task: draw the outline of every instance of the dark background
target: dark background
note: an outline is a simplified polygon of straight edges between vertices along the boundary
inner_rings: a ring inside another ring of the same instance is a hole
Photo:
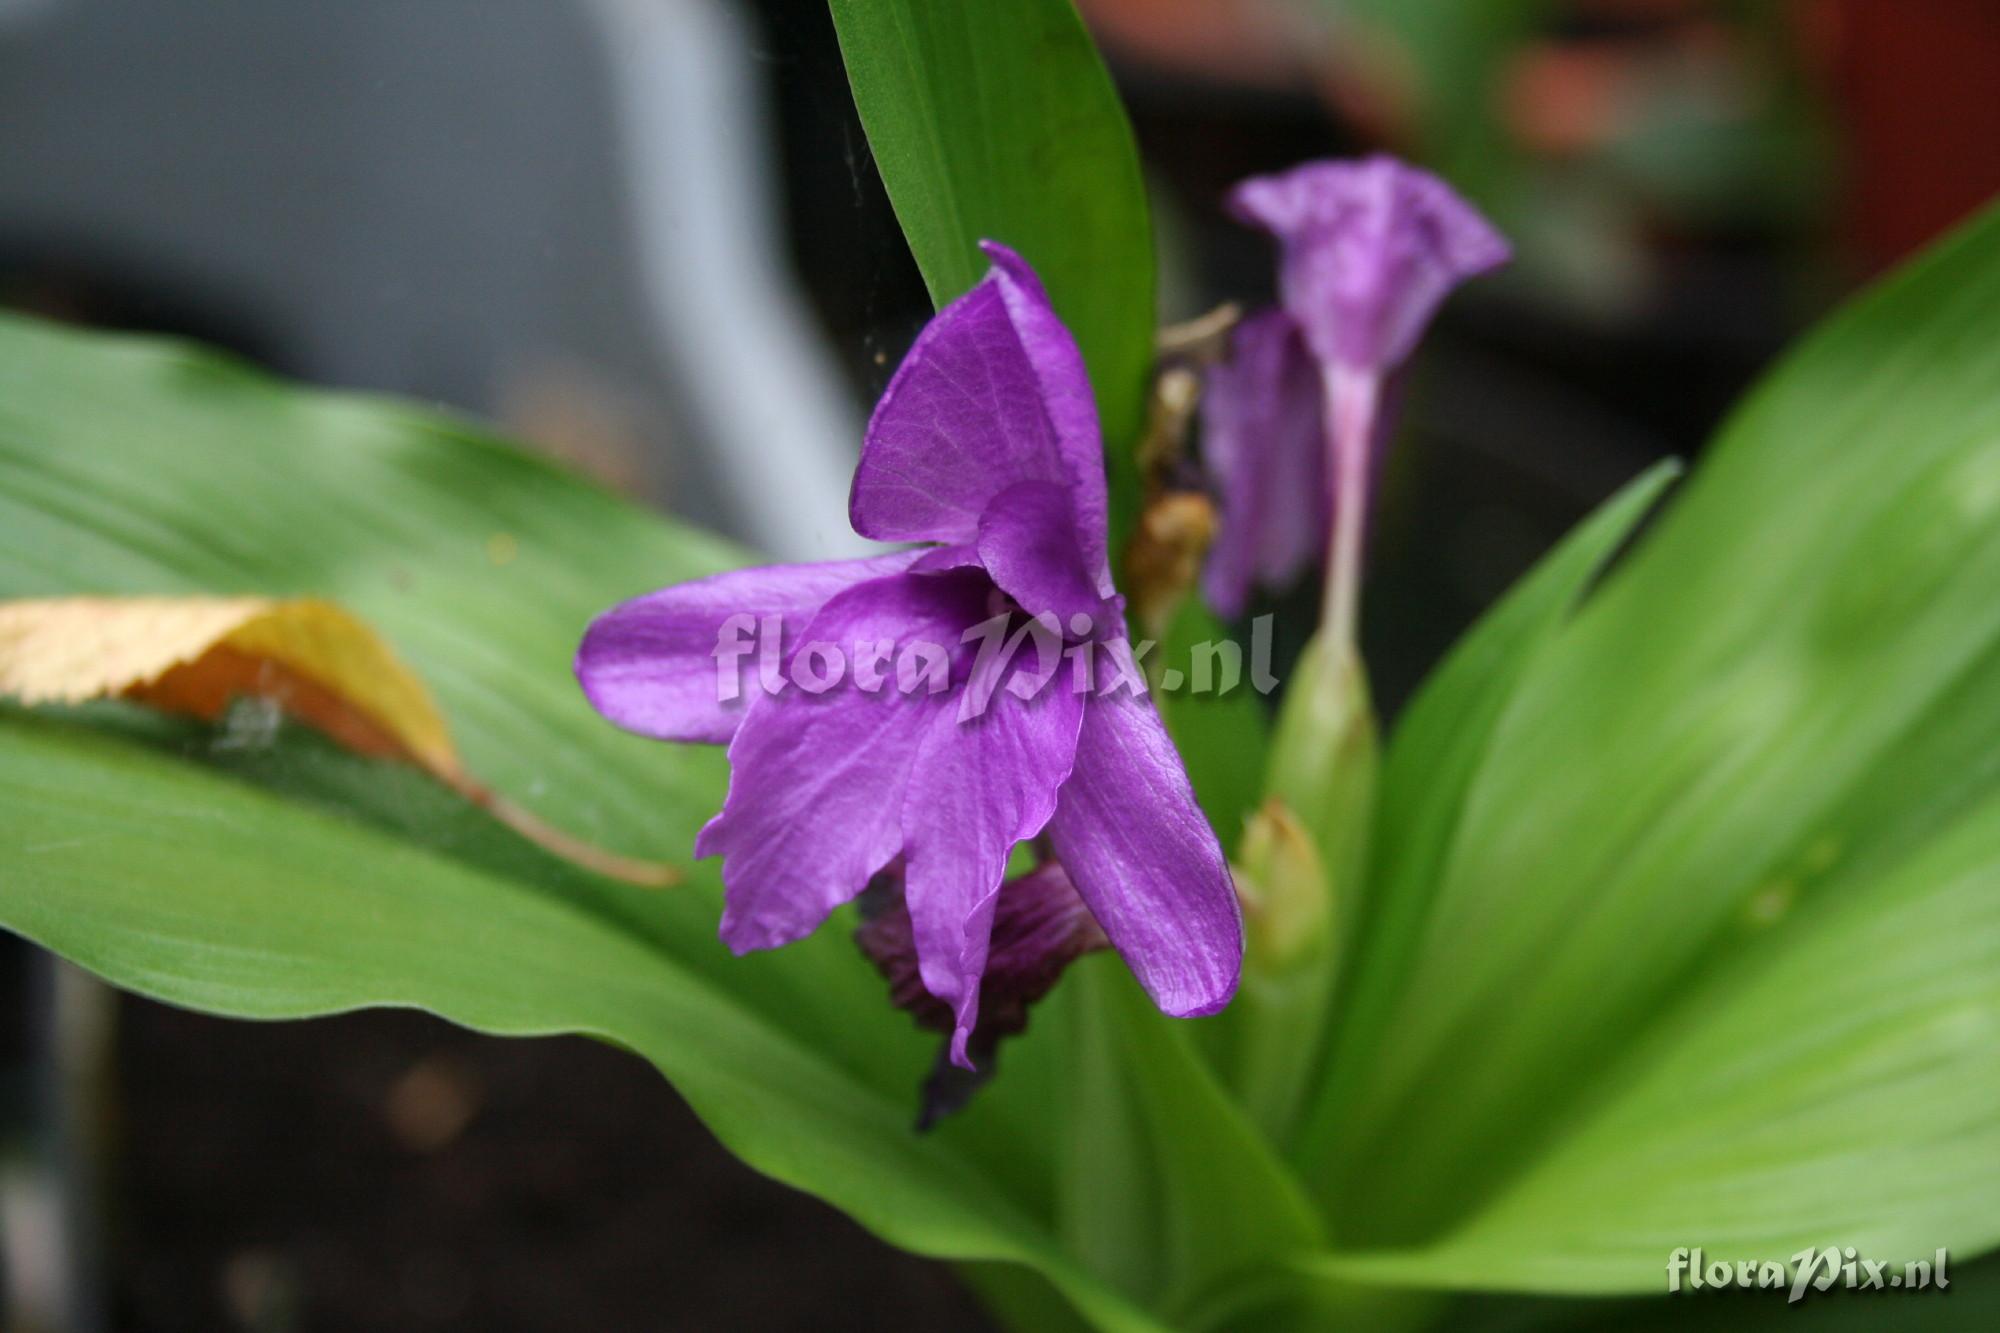
[[[732,491],[724,455],[739,410],[657,308],[683,274],[648,247],[714,202],[700,174],[670,172],[666,214],[635,205],[664,152],[613,67],[617,25],[642,12],[707,34],[751,115],[679,127],[744,152],[768,208],[776,310],[824,374],[831,467],[929,308],[853,117],[825,8],[815,0],[492,1],[0,0],[0,302],[77,322],[193,335],[310,382],[393,391],[498,418],[514,433],[703,524],[759,541],[777,521]],[[1364,639],[1391,708],[1466,622],[1589,506],[1661,455],[1694,455],[1728,404],[1798,330],[1847,290],[1961,217],[2000,186],[2000,7],[1985,0],[1825,0],[1763,5],[1644,0],[1558,2],[1496,54],[1492,95],[1453,111],[1378,0],[1095,0],[1085,5],[1128,100],[1160,210],[1165,318],[1271,292],[1267,247],[1222,218],[1219,196],[1235,179],[1305,158],[1389,146],[1433,162],[1486,201],[1523,246],[1516,274],[1455,300],[1427,347],[1378,518]],[[224,1023],[105,993],[10,940],[3,947],[6,1150],[0,1209],[10,1329],[977,1328],[982,1316],[948,1269],[883,1248],[830,1209],[756,1177],[724,1154],[642,1061],[578,1039],[500,1042],[402,1012],[273,1025]]]

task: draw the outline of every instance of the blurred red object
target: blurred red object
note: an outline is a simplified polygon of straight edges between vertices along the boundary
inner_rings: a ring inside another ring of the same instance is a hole
[[[1124,56],[1155,68],[1199,76],[1212,81],[1261,87],[1309,87],[1326,45],[1324,16],[1289,0],[1080,0],[1079,7],[1098,39]]]
[[[1851,244],[1872,270],[1886,266],[1941,233],[2000,191],[2000,4],[1993,0],[1805,0],[1797,9],[1807,44],[1820,62],[1840,120],[1846,178],[1843,222]]]

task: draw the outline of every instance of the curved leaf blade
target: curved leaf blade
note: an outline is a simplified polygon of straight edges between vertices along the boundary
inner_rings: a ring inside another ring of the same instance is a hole
[[[933,0],[830,0],[857,108],[895,211],[935,304],[941,306],[975,284],[988,266],[977,241],[994,238],[1016,249],[1035,267],[1088,364],[1108,447],[1114,524],[1137,502],[1137,476],[1131,449],[1140,432],[1152,359],[1155,270],[1150,217],[1130,126],[1107,73],[1070,0],[1015,0],[1011,3],[937,3]]]
[[[1630,482],[1585,519],[1466,634],[1429,678],[1396,725],[1386,752],[1371,867],[1348,953],[1350,982],[1339,1000],[1338,1051],[1328,1063],[1336,1079],[1362,1067],[1375,1045],[1394,1038],[1384,1024],[1432,907],[1431,894],[1454,841],[1469,791],[1491,752],[1493,737],[1522,680],[1622,545],[1628,541],[1683,469],[1668,460]],[[1299,1150],[1306,1161],[1322,1161],[1342,1130],[1343,1109],[1354,1089],[1337,1081],[1318,1098]]]
[[[948,1258],[1004,1259],[1036,1266],[1105,1327],[1148,1328],[1148,1322],[1073,1266],[1034,1221],[936,1142],[910,1133],[907,1106],[863,1084],[793,1035],[640,942],[530,888],[448,861],[427,851],[75,727],[19,717],[7,720],[0,755],[0,804],[10,811],[10,835],[0,847],[0,913],[9,927],[122,986],[169,1002],[249,1018],[301,1017],[379,1005],[420,1007],[466,1026],[507,1036],[583,1032],[629,1047],[657,1065],[733,1151],[769,1175],[832,1200],[890,1242]]]
[[[720,889],[710,863],[672,892],[638,891],[586,874],[528,847],[418,775],[286,735],[245,748],[205,745],[202,733],[106,706],[64,724],[1,714],[0,921],[137,990],[227,1013],[277,1017],[376,1004],[419,1004],[466,1024],[503,1032],[589,1031],[632,1046],[667,1071],[719,1135],[758,1168],[819,1195],[918,1252],[1034,1264],[1104,1327],[1147,1327],[1145,1317],[1060,1255],[1044,1171],[985,1145],[1041,1143],[1056,1132],[1013,1098],[986,1099],[947,1131],[921,1143],[910,1132],[915,1090],[932,1053],[837,926],[784,951],[737,960],[715,938]],[[739,562],[732,547],[670,526],[464,424],[394,404],[290,389],[219,358],[157,341],[79,334],[0,316],[0,596],[230,593],[331,596],[367,618],[431,686],[469,765],[538,814],[620,847],[683,859],[696,829],[721,801],[722,753],[654,744],[617,732],[592,714],[569,676],[570,655],[589,617],[620,598]]]
[[[1616,1100],[1628,1054],[1701,1013],[1720,977],[1769,968],[1830,1005],[1852,1000],[1840,975],[1788,971],[1799,945],[1884,893],[1918,905],[1945,871],[1944,848],[1975,844],[1995,818],[2000,692],[2000,407],[2000,212],[1991,212],[1845,310],[1792,356],[1737,415],[1664,523],[1535,664],[1471,792],[1417,957],[1390,1013],[1397,1039],[1349,1075],[1359,1089],[1337,1176],[1384,1245],[1421,1241],[1503,1202],[1572,1152],[1596,1110]],[[1749,1117],[1758,1101],[1746,1094],[1708,1128],[1719,1142],[1762,1142],[1768,1156],[1712,1166],[1706,1227],[1742,1249],[1778,1247],[1830,1200]],[[1966,1040],[1934,1053],[1969,1096],[2000,1106],[1997,1065],[1975,1033],[2000,1015],[1971,949],[1983,928],[1967,917],[1954,938],[1894,934],[1879,980],[1973,968],[1974,986],[1955,999]],[[1852,1152],[1914,1135],[1891,1159],[1935,1182],[1965,1165],[1962,1142],[1922,1108],[1933,1072],[1883,1063],[1875,1072],[1911,1094],[1902,1109],[1879,1099],[1848,1127]],[[1914,1242],[1914,1205],[1886,1176],[1868,1171],[1827,1222]],[[1591,1249],[1658,1243],[1639,1174],[1617,1189],[1607,1166],[1600,1232]],[[1923,1248],[1988,1246],[1997,1238],[1952,1189],[1936,1191]],[[1783,1059],[1784,1032],[1766,1031],[1755,1048],[1768,1058],[1759,1095],[1770,1112],[1807,1085],[1805,1072]],[[1644,1291],[1660,1271],[1621,1247],[1622,1263],[1591,1281]],[[1550,1266],[1588,1259],[1576,1234],[1542,1231]],[[1779,1008],[1779,995],[1745,984],[1738,1002]],[[1745,1036],[1754,1024],[1739,1014],[1717,1028]],[[1757,1187],[1786,1198],[1755,1203]]]

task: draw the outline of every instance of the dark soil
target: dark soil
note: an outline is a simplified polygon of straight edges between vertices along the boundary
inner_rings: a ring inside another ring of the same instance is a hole
[[[890,1250],[827,1206],[760,1177],[726,1154],[658,1074],[636,1057],[583,1039],[503,1040],[469,1034],[418,1013],[374,1012],[302,1023],[230,1023],[127,998],[121,1006],[106,1259],[113,1288],[114,1327],[135,1330],[608,1330],[981,1329],[990,1326],[947,1267]]]

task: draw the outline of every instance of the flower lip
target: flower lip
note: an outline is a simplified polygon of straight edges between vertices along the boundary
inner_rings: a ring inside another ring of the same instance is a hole
[[[1007,880],[997,894],[988,960],[980,984],[981,1000],[976,1023],[969,1031],[960,1029],[953,1008],[930,993],[920,975],[916,930],[905,896],[903,866],[894,863],[875,879],[859,901],[861,921],[854,932],[855,943],[888,983],[892,1003],[909,1013],[919,1027],[946,1035],[936,1067],[923,1086],[917,1129],[921,1131],[962,1108],[977,1089],[992,1076],[1004,1041],[1027,1030],[1033,1009],[1077,957],[1108,947],[1108,941],[1058,863],[1046,859],[1035,869]]]

